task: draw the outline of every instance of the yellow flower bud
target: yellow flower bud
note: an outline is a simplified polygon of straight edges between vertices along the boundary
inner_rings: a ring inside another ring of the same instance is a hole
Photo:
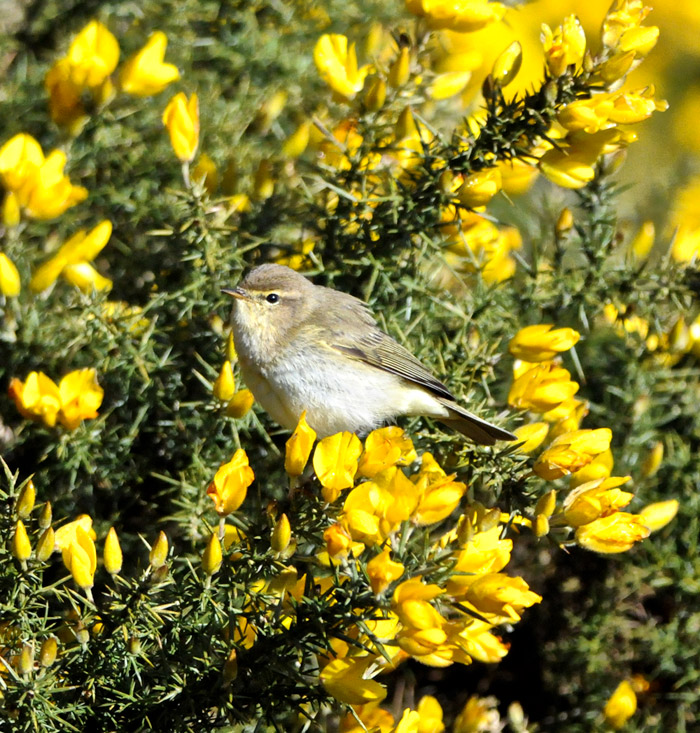
[[[34,507],[36,496],[36,491],[32,480],[30,479],[23,487],[17,499],[16,506],[17,515],[22,519],[29,517]]]
[[[493,65],[491,74],[494,80],[502,87],[508,85],[515,77],[520,69],[522,61],[522,47],[518,41],[513,41],[496,59]]]
[[[19,673],[22,675],[28,675],[33,671],[34,665],[34,649],[32,644],[28,642],[25,642],[20,653],[17,664]]]
[[[285,90],[278,90],[265,100],[262,103],[251,125],[252,129],[262,135],[266,135],[272,124],[279,116],[283,110],[287,100],[288,95]]]
[[[30,541],[26,529],[22,520],[18,520],[16,524],[15,532],[13,537],[11,550],[14,557],[21,562],[25,562],[31,555],[32,550]]]
[[[43,506],[39,518],[38,523],[40,528],[44,529],[48,528],[51,524],[52,520],[52,508],[51,504],[48,500]]]
[[[260,162],[254,176],[252,197],[259,201],[263,201],[271,197],[274,193],[275,179],[273,176],[273,170],[271,161],[263,158]]]
[[[679,508],[679,502],[675,499],[657,502],[647,505],[640,510],[639,515],[651,532],[656,532],[672,521],[675,517]]]
[[[151,548],[149,555],[149,561],[152,568],[156,570],[164,566],[167,560],[169,545],[167,537],[163,531],[160,531],[158,538]]]
[[[282,514],[276,522],[271,535],[271,546],[274,552],[281,553],[285,551],[289,545],[291,537],[291,528],[289,520],[286,514]]]
[[[230,331],[227,337],[226,346],[226,356],[227,360],[234,364],[237,360],[237,355],[232,331]]]
[[[36,556],[39,561],[44,562],[48,561],[54,551],[55,545],[55,532],[53,528],[49,526],[41,534],[37,543],[36,552]]]
[[[291,476],[300,476],[304,471],[314,443],[316,438],[316,432],[310,427],[306,421],[306,412],[304,411],[301,416],[297,425],[292,435],[286,443],[285,458],[285,471]]]
[[[447,99],[461,93],[465,88],[471,79],[472,75],[472,71],[450,71],[438,75],[433,79],[427,91],[428,96],[432,99],[437,100]]]
[[[302,155],[308,146],[310,139],[311,125],[311,121],[307,120],[300,124],[294,132],[287,138],[282,147],[282,154],[286,157],[294,159]]]
[[[181,92],[173,97],[168,104],[163,114],[162,121],[169,133],[172,147],[178,159],[183,162],[189,162],[193,160],[199,141],[199,115],[198,98],[196,94],[192,94],[189,101],[185,94]]]
[[[8,229],[16,226],[20,223],[21,215],[20,205],[18,195],[13,191],[8,191],[3,200],[1,221]]]
[[[254,403],[254,397],[251,391],[247,389],[243,389],[234,394],[228,403],[225,410],[226,416],[237,419],[244,417],[250,410]]]
[[[550,529],[548,517],[543,514],[537,514],[534,519],[533,528],[534,533],[537,538],[540,538],[547,535]]]
[[[407,46],[402,46],[399,51],[399,54],[389,68],[388,82],[391,87],[398,88],[404,86],[408,80],[410,75],[410,48]]]
[[[238,672],[237,654],[235,649],[232,649],[224,665],[223,672],[222,671],[223,682],[222,686],[225,688],[230,686],[232,682],[236,679]]]
[[[109,278],[105,278],[87,262],[80,262],[72,264],[66,265],[61,272],[62,277],[71,284],[85,293],[89,293],[93,291],[107,291],[111,289],[113,284]]]
[[[387,91],[386,87],[386,83],[383,79],[377,78],[372,83],[367,90],[364,101],[366,109],[375,113],[383,107],[386,100],[386,95]]]
[[[626,680],[619,684],[606,704],[603,711],[606,722],[615,730],[621,729],[632,716],[635,712],[637,708],[637,699],[632,685]]]
[[[473,523],[470,517],[465,514],[459,520],[457,528],[457,540],[460,547],[463,547],[472,541],[476,533]]]
[[[12,260],[3,253],[0,253],[0,294],[6,297],[16,297],[21,292],[21,282],[19,273]]]
[[[105,540],[103,554],[105,570],[112,575],[116,575],[122,570],[123,556],[118,537],[115,528],[111,527]]]
[[[227,359],[222,366],[219,374],[213,385],[213,393],[215,398],[223,402],[227,402],[232,398],[235,391],[235,382],[231,362]]]
[[[502,189],[502,177],[499,169],[495,167],[484,169],[468,176],[458,191],[457,194],[461,203],[471,208],[484,206]]]
[[[549,429],[549,425],[545,422],[530,423],[532,424],[522,425],[513,431],[516,436],[518,441],[522,441],[522,445],[517,448],[520,452],[528,454],[537,449],[544,441],[547,436]]]
[[[395,135],[397,140],[401,140],[418,135],[418,130],[412,112],[411,108],[407,106],[401,112],[395,126]]]
[[[644,222],[630,244],[629,249],[638,260],[644,260],[649,254],[654,244],[655,236],[655,227],[653,222],[649,220]]]
[[[556,506],[557,491],[551,490],[538,499],[535,508],[535,515],[543,515],[546,517],[551,517]]]
[[[39,660],[41,667],[46,668],[50,667],[56,660],[58,649],[58,639],[52,635],[45,639],[40,649]]]
[[[635,60],[635,53],[632,51],[615,54],[597,68],[597,73],[606,84],[611,84],[621,79],[630,71]]]
[[[561,237],[573,228],[574,220],[572,211],[566,206],[560,213],[555,226],[556,235]]]
[[[205,574],[210,577],[218,572],[222,564],[222,550],[221,543],[216,533],[212,533],[202,556],[201,564]]]

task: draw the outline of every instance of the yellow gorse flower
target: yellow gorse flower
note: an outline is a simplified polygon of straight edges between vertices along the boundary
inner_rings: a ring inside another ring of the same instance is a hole
[[[656,111],[665,111],[669,105],[664,101],[657,101],[653,99],[654,87],[649,87],[635,92],[604,93],[596,94],[589,99],[575,101],[565,106],[558,115],[558,120],[562,126],[571,131],[577,131],[582,130],[590,134],[614,127],[620,124],[634,124],[647,119]]]
[[[106,219],[88,232],[84,229],[80,229],[66,242],[62,245],[56,254],[39,267],[32,277],[29,286],[35,293],[41,292],[52,285],[60,275],[76,284],[76,273],[80,272],[87,273],[83,266],[88,265],[102,251],[112,235],[112,222]],[[88,292],[94,287],[97,291],[111,288],[112,282],[93,270],[95,276],[87,287],[83,284],[78,285],[81,290]]]
[[[612,433],[609,428],[578,430],[558,436],[541,455],[536,462],[533,469],[537,475],[546,480],[553,480],[577,471],[591,462],[595,456],[609,449]]]
[[[179,79],[180,75],[178,68],[172,64],[164,62],[164,58],[167,45],[167,38],[164,32],[156,31],[148,38],[147,44],[128,59],[121,70],[119,77],[120,86],[123,91],[134,96],[149,96],[157,94],[164,90],[169,84]]]
[[[192,94],[189,101],[184,93],[180,92],[171,99],[163,113],[162,121],[168,131],[173,149],[178,159],[183,162],[189,162],[193,160],[199,141],[199,115],[198,98],[196,94]]]
[[[318,71],[324,81],[337,93],[349,100],[354,98],[356,94],[363,89],[365,78],[371,68],[366,65],[358,68],[356,52],[354,42],[348,46],[348,38],[340,34],[324,34],[318,40],[314,49],[314,60]]]
[[[96,417],[103,398],[104,392],[97,382],[95,369],[90,368],[71,372],[63,377],[58,385],[42,372],[31,372],[24,383],[15,377],[10,381],[9,394],[14,401],[20,413],[26,418],[43,422],[47,427],[52,427],[58,422],[69,430],[74,430],[84,420]]]
[[[90,533],[81,526],[77,525],[71,542],[62,552],[64,564],[71,574],[77,585],[83,589],[91,589],[94,583],[94,576],[96,569],[96,550],[93,538]]]
[[[67,159],[63,152],[55,150],[45,157],[39,144],[31,135],[20,133],[12,138],[0,148],[0,181],[9,194],[14,194],[17,207],[21,207],[30,217],[38,219],[50,219],[60,215],[69,208],[87,197],[87,189],[73,185],[63,171]]]
[[[416,459],[416,452],[410,438],[406,435],[405,431],[397,426],[389,426],[372,431],[365,440],[364,452],[360,461],[358,471],[359,475],[370,478],[375,476],[385,469],[395,465],[408,465]]]
[[[404,565],[391,559],[391,554],[388,548],[386,548],[367,563],[367,572],[369,577],[373,592],[378,594],[385,590],[392,582],[398,579],[403,575],[404,569]]]
[[[580,340],[580,334],[572,328],[561,328],[552,330],[553,326],[549,324],[536,324],[522,329],[511,339],[508,347],[511,354],[517,358],[530,363],[537,363],[553,359],[557,354],[569,350]]]
[[[357,436],[348,432],[342,432],[325,438],[318,443],[314,452],[313,461],[314,470],[322,486],[323,499],[328,502],[336,501],[342,490],[354,486],[354,477],[357,472],[359,459],[362,452],[362,444]]]
[[[324,687],[333,697],[342,702],[353,705],[359,705],[373,702],[378,703],[386,697],[386,689],[380,684],[368,678],[368,668],[374,663],[374,657],[360,657],[335,659],[326,665],[319,676]],[[379,672],[378,666],[374,674]]]
[[[569,493],[564,501],[562,509],[563,519],[568,526],[579,527],[603,516],[607,516],[627,506],[635,496],[631,492],[621,491],[618,487],[629,481],[630,477],[613,477],[591,481],[581,485]]]
[[[49,106],[52,119],[59,125],[67,127],[71,133],[76,134],[86,119],[86,113],[82,97],[86,91],[90,93],[95,103],[102,104],[113,94],[113,87],[109,77],[116,67],[119,59],[119,47],[116,39],[104,25],[98,21],[93,20],[84,27],[72,42],[67,55],[57,60],[46,74],[45,87],[49,95]]]
[[[543,362],[527,369],[515,378],[508,395],[508,404],[517,408],[531,410],[537,412],[546,412],[556,407],[572,397],[579,390],[579,385],[570,379],[570,373],[555,362]]]
[[[66,57],[70,70],[70,80],[79,88],[94,88],[102,84],[115,69],[119,59],[119,45],[112,33],[99,21],[93,20],[81,30],[72,42]]]
[[[74,430],[83,420],[97,417],[99,408],[102,402],[104,392],[97,382],[95,369],[90,368],[71,372],[61,379],[59,383],[59,392],[61,403],[61,409],[58,416],[59,422],[69,430]]]
[[[548,25],[543,24],[541,38],[545,54],[545,59],[549,73],[554,77],[560,77],[570,65],[578,66],[582,63],[586,48],[586,37],[577,15],[570,15],[565,19],[563,24],[553,32]]]
[[[462,33],[476,31],[491,23],[501,20],[506,12],[506,7],[500,3],[486,0],[405,0],[407,10],[417,16],[425,18],[429,27],[436,29],[446,29]]]
[[[0,293],[6,297],[16,297],[21,292],[21,284],[19,272],[10,258],[5,254],[0,252]]]
[[[299,476],[303,473],[307,463],[316,438],[316,433],[308,424],[306,420],[306,410],[301,415],[298,423],[292,435],[286,443],[285,452],[285,471],[291,476]]]
[[[54,539],[55,545],[53,549],[63,552],[75,541],[77,530],[80,528],[89,535],[93,541],[97,536],[92,528],[92,518],[86,514],[82,514],[72,521],[62,526],[55,531]]]
[[[615,512],[609,515],[599,518],[580,527],[576,530],[575,539],[578,544],[586,549],[605,554],[620,553],[629,550],[635,543],[649,536],[650,530],[643,517],[625,512]]]
[[[225,516],[238,509],[246,497],[247,489],[254,480],[254,473],[248,462],[247,453],[242,449],[238,449],[230,461],[221,465],[207,490],[207,494],[214,502],[216,511],[221,517]]]
[[[488,573],[479,576],[470,584],[464,596],[465,601],[474,607],[476,611],[486,616],[491,621],[509,621],[514,622],[520,620],[523,609],[540,602],[542,597],[530,590],[528,585],[522,578],[507,576],[501,573]]]
[[[606,722],[615,730],[621,729],[637,710],[637,698],[633,687],[629,681],[625,680],[620,683],[606,703],[603,712]]]
[[[411,478],[418,491],[416,506],[411,512],[410,517],[417,525],[422,526],[435,523],[449,516],[458,505],[467,488],[465,484],[454,480],[455,474],[447,475],[434,459],[432,454],[426,452],[422,457],[421,470]],[[405,499],[414,499],[410,492],[405,492]]]

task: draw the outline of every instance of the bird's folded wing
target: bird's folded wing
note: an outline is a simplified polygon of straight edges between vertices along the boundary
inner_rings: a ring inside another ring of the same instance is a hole
[[[328,346],[346,355],[362,361],[370,365],[399,376],[406,380],[426,388],[437,396],[454,401],[453,396],[444,385],[431,374],[412,354],[392,338],[377,329],[352,340],[334,339]]]

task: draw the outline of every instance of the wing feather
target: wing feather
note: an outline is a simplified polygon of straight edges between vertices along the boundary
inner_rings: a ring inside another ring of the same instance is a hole
[[[438,380],[407,350],[392,338],[376,328],[351,343],[343,339],[334,339],[328,346],[346,355],[388,372],[392,373],[408,381],[426,388],[439,397],[451,400],[455,399],[446,387]]]

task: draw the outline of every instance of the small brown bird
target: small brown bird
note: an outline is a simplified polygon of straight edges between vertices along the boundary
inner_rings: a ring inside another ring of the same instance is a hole
[[[423,415],[435,418],[480,444],[491,445],[497,440],[516,440],[516,436],[471,414],[457,403],[448,389],[402,346],[378,328],[365,303],[346,293],[316,285],[290,268],[273,264],[266,264],[253,269],[236,288],[222,290],[234,298],[233,319],[233,336],[243,378],[258,402],[281,425],[293,431],[304,409],[309,423],[321,438],[342,431],[365,433],[399,416]]]

